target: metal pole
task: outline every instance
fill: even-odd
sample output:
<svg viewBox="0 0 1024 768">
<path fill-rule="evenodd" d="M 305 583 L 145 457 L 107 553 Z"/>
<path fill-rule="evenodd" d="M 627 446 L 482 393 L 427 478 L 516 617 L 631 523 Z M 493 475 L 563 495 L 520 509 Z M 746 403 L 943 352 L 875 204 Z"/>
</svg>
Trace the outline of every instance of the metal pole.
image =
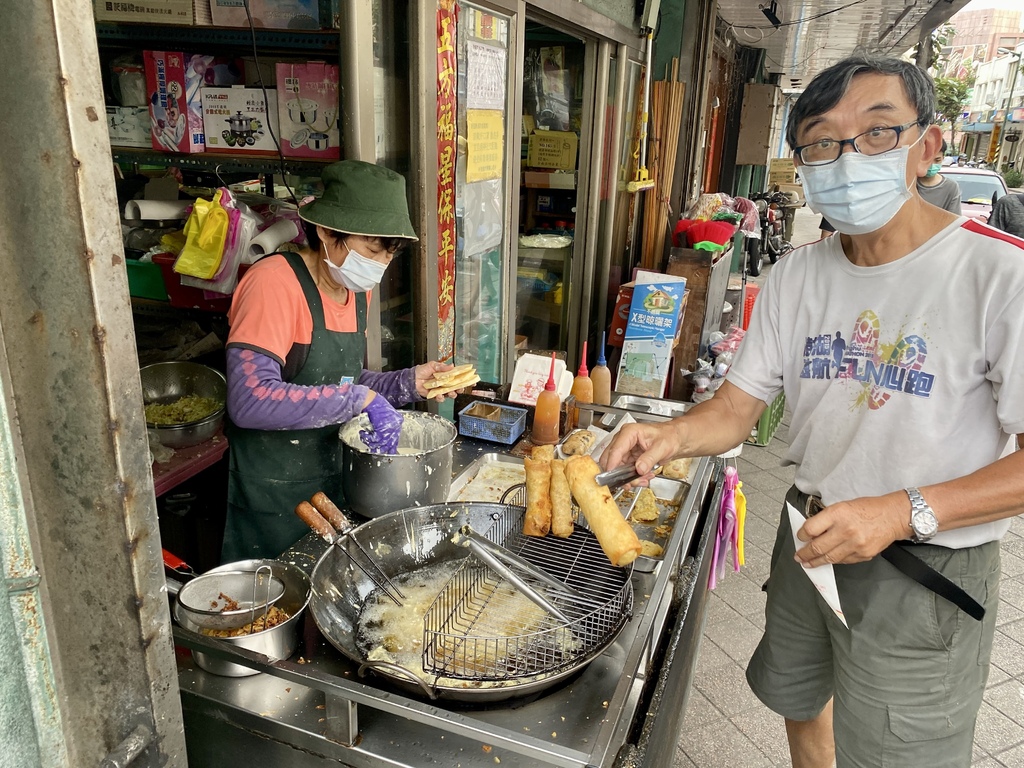
<svg viewBox="0 0 1024 768">
<path fill-rule="evenodd" d="M 1013 74 L 1011 80 L 1010 88 L 1000 134 L 1000 145 L 997 157 L 996 169 L 997 171 L 1002 167 L 1005 158 L 1004 149 L 1008 143 L 1012 146 L 1012 143 L 1006 141 L 1007 128 L 1010 116 L 1013 106 L 1013 98 L 1016 85 L 1017 76 L 1020 71 L 1022 52 L 1014 52 L 1009 55 L 1017 58 L 1013 65 Z"/>
</svg>

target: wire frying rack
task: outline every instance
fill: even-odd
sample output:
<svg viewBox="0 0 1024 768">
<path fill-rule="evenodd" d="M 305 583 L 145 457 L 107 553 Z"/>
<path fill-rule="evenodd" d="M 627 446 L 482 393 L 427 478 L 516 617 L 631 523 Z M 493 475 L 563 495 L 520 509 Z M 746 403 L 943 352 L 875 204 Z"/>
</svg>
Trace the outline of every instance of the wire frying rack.
<svg viewBox="0 0 1024 768">
<path fill-rule="evenodd" d="M 632 569 L 612 566 L 592 533 L 578 525 L 570 538 L 531 537 L 521 534 L 524 507 L 514 505 L 483 534 L 583 594 L 584 600 L 570 598 L 519 571 L 523 578 L 563 612 L 569 621 L 563 622 L 545 611 L 475 558 L 467 557 L 433 602 L 424 616 L 423 671 L 449 678 L 483 681 L 502 681 L 559 672 L 600 651 L 614 639 L 631 614 L 633 599 L 631 579 Z"/>
</svg>

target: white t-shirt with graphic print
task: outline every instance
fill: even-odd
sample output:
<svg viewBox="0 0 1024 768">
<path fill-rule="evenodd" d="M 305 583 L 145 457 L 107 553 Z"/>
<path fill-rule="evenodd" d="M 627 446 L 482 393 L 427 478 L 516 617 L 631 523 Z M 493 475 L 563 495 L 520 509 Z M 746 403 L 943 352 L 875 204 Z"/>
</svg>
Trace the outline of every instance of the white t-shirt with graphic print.
<svg viewBox="0 0 1024 768">
<path fill-rule="evenodd" d="M 785 462 L 797 464 L 796 485 L 805 492 L 821 496 L 825 504 L 946 481 L 974 472 L 1014 450 L 1012 435 L 1024 432 L 1024 241 L 963 217 L 907 256 L 880 267 L 857 267 L 848 262 L 837 235 L 794 250 L 774 266 L 755 303 L 751 324 L 727 379 L 743 391 L 768 403 L 784 388 L 791 413 L 790 445 Z M 959 549 L 998 539 L 1009 529 L 1009 519 L 938 533 L 931 543 Z"/>
</svg>

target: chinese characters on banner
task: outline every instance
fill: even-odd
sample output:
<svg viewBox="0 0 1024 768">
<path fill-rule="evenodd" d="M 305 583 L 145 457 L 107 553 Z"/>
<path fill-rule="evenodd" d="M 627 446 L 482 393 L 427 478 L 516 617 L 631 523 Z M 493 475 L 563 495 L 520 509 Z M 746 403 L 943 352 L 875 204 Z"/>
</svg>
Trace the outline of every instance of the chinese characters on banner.
<svg viewBox="0 0 1024 768">
<path fill-rule="evenodd" d="M 455 207 L 456 114 L 457 61 L 456 54 L 458 9 L 454 0 L 440 0 L 437 14 L 437 131 L 438 181 L 438 269 L 439 313 L 438 360 L 448 361 L 454 356 L 454 304 L 456 237 Z"/>
</svg>

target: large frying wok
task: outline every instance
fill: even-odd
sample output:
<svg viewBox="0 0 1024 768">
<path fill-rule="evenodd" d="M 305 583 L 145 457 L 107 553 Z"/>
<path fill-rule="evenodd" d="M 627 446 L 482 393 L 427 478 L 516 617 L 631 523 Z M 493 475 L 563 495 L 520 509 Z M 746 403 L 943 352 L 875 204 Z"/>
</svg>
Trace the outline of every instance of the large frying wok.
<svg viewBox="0 0 1024 768">
<path fill-rule="evenodd" d="M 357 645 L 356 630 L 360 613 L 368 597 L 376 588 L 375 583 L 352 560 L 361 558 L 361 553 L 349 539 L 354 536 L 371 555 L 389 578 L 443 562 L 452 561 L 454 572 L 457 562 L 468 556 L 468 550 L 453 541 L 462 526 L 468 524 L 485 536 L 497 520 L 521 519 L 522 507 L 485 503 L 447 503 L 401 510 L 369 521 L 356 529 L 338 545 L 330 547 L 317 563 L 311 575 L 312 591 L 310 610 L 321 633 L 342 654 L 360 665 L 360 675 L 369 669 L 410 693 L 435 699 L 474 701 L 498 701 L 541 691 L 578 672 L 611 644 L 628 618 L 626 605 L 620 621 L 604 642 L 566 668 L 551 672 L 490 685 L 469 681 L 443 680 L 427 683 L 403 667 L 385 662 L 367 661 L 363 650 Z M 623 571 L 627 590 L 630 572 Z"/>
</svg>

